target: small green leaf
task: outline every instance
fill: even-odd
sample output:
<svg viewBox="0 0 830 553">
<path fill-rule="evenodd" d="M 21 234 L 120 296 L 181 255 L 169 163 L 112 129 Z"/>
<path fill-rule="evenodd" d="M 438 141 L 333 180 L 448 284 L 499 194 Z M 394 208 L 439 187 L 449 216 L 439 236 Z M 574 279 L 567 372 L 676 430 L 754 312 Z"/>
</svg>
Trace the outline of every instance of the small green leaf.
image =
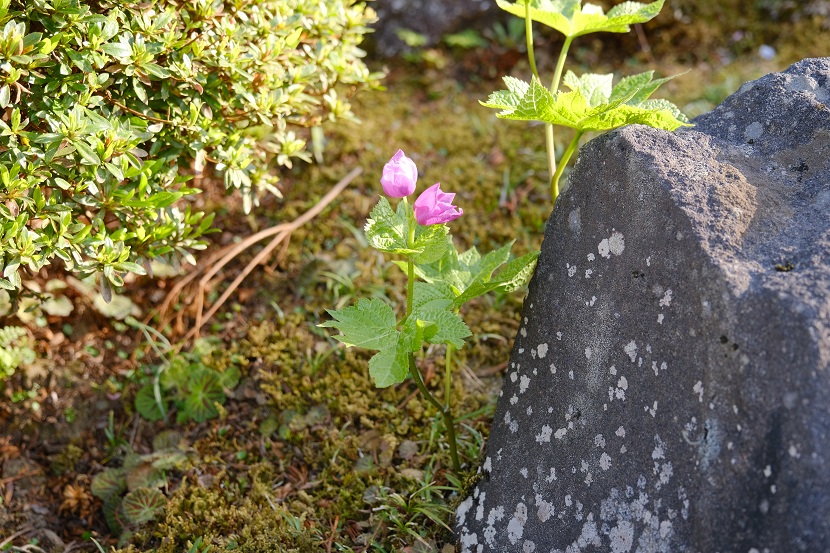
<svg viewBox="0 0 830 553">
<path fill-rule="evenodd" d="M 76 149 L 83 159 L 84 160 L 93 165 L 100 165 L 101 163 L 100 159 L 97 155 L 87 143 L 81 140 L 72 140 L 71 143 Z"/>
<path fill-rule="evenodd" d="M 119 496 L 126 488 L 125 471 L 121 468 L 109 468 L 98 474 L 92 479 L 90 490 L 93 495 L 105 501 L 111 497 Z"/>
<path fill-rule="evenodd" d="M 325 322 L 317 326 L 337 328 L 342 334 L 334 337 L 338 340 L 348 346 L 355 346 L 375 350 L 382 350 L 391 347 L 397 340 L 396 319 L 392 308 L 381 300 L 376 298 L 359 300 L 356 305 L 337 310 L 326 310 L 334 320 Z"/>
<path fill-rule="evenodd" d="M 197 422 L 203 422 L 218 415 L 215 403 L 223 404 L 226 399 L 216 371 L 205 369 L 192 373 L 188 381 L 188 392 L 183 403 L 182 414 Z"/>
<path fill-rule="evenodd" d="M 435 344 L 453 344 L 458 350 L 464 347 L 464 338 L 471 336 L 471 332 L 458 314 L 446 309 L 427 309 L 423 310 L 414 311 L 410 317 L 423 321 L 427 321 L 435 325 L 435 332 L 424 335 L 424 339 L 429 342 Z"/>
<path fill-rule="evenodd" d="M 409 357 L 410 353 L 404 340 L 396 340 L 394 344 L 390 347 L 382 350 L 373 356 L 369 362 L 369 367 L 370 373 L 375 383 L 376 387 L 381 388 L 392 386 L 404 381 L 409 371 Z"/>
<path fill-rule="evenodd" d="M 108 43 L 100 45 L 100 48 L 102 51 L 112 56 L 120 58 L 129 58 L 132 54 L 132 49 L 129 44 L 121 43 Z"/>
<path fill-rule="evenodd" d="M 158 490 L 154 488 L 139 488 L 129 493 L 125 496 L 121 506 L 121 510 L 128 521 L 133 524 L 138 525 L 143 524 L 152 520 L 163 511 L 166 505 L 167 501 L 164 495 Z"/>
<path fill-rule="evenodd" d="M 135 406 L 136 410 L 141 416 L 150 421 L 162 420 L 165 416 L 155 398 L 154 387 L 151 383 L 141 388 L 136 395 L 135 402 Z"/>
</svg>

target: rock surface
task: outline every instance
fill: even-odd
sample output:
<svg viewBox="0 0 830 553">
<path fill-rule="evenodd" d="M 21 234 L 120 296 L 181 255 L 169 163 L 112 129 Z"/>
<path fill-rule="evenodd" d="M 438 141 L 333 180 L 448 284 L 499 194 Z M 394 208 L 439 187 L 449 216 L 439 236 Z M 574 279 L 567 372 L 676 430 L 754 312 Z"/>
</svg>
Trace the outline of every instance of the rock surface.
<svg viewBox="0 0 830 553">
<path fill-rule="evenodd" d="M 548 225 L 541 256 L 528 295 L 477 487 L 457 511 L 457 533 L 464 552 L 751 552 L 830 551 L 830 69 L 830 57 L 800 61 L 787 70 L 746 84 L 714 111 L 695 120 L 693 129 L 670 133 L 634 125 L 600 137 L 584 147 L 571 178 L 572 187 L 563 194 Z"/>
</svg>

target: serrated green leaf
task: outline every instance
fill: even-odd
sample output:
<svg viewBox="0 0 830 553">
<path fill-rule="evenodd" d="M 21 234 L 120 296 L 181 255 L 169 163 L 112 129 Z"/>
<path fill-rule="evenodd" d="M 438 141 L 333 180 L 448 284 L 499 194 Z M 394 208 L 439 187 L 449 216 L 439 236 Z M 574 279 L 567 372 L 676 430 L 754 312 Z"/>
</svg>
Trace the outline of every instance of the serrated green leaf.
<svg viewBox="0 0 830 553">
<path fill-rule="evenodd" d="M 444 283 L 426 283 L 417 281 L 414 283 L 413 302 L 413 310 L 424 309 L 445 308 L 452 304 L 455 297 L 455 294 L 450 286 Z"/>
<path fill-rule="evenodd" d="M 443 224 L 420 226 L 416 228 L 413 250 L 420 252 L 413 256 L 412 260 L 416 263 L 428 264 L 441 259 L 444 255 L 452 246 L 451 238 L 449 236 L 449 228 Z"/>
<path fill-rule="evenodd" d="M 570 38 L 596 32 L 610 32 L 621 33 L 630 31 L 630 25 L 649 21 L 658 15 L 664 4 L 664 0 L 658 0 L 649 4 L 634 2 L 624 2 L 614 7 L 606 15 L 600 6 L 588 3 L 581 7 L 581 0 L 530 0 L 530 19 L 553 28 Z M 526 11 L 525 1 L 509 2 L 505 0 L 496 0 L 499 7 L 520 18 L 524 18 Z"/>
<path fill-rule="evenodd" d="M 562 83 L 572 90 L 578 90 L 587 101 L 589 106 L 594 107 L 602 104 L 609 103 L 609 98 L 612 92 L 613 74 L 594 74 L 588 73 L 578 77 L 571 71 L 567 71 Z"/>
<path fill-rule="evenodd" d="M 376 387 L 381 388 L 392 386 L 404 381 L 409 371 L 409 357 L 410 353 L 406 343 L 396 339 L 395 343 L 390 347 L 382 350 L 373 356 L 369 362 L 369 368 L 370 374 L 374 381 Z"/>
<path fill-rule="evenodd" d="M 424 333 L 423 339 L 430 343 L 437 344 L 453 344 L 458 350 L 464 347 L 464 338 L 468 337 L 472 334 L 469 329 L 458 314 L 446 309 L 422 309 L 415 311 L 409 316 L 419 321 L 432 323 L 435 327 L 435 331 L 431 333 Z"/>
<path fill-rule="evenodd" d="M 337 328 L 342 334 L 334 337 L 338 340 L 348 346 L 355 346 L 375 350 L 382 350 L 393 346 L 397 339 L 396 320 L 394 310 L 380 299 L 360 299 L 355 305 L 338 310 L 326 310 L 334 320 L 325 322 L 317 326 Z"/>
<path fill-rule="evenodd" d="M 608 76 L 590 75 L 583 79 L 570 74 L 566 83 L 576 88 L 569 92 L 560 92 L 555 95 L 533 78 L 524 97 L 517 99 L 515 110 L 504 109 L 497 117 L 518 120 L 535 120 L 572 128 L 580 132 L 611 130 L 627 124 L 644 124 L 667 130 L 673 130 L 686 124 L 677 108 L 669 109 L 662 104 L 648 104 L 644 101 L 659 85 L 670 78 L 653 80 L 650 75 L 638 75 L 623 81 L 612 89 L 607 101 L 600 100 L 607 90 L 603 82 Z M 593 97 L 591 101 L 584 94 L 583 89 Z M 483 104 L 490 108 L 499 106 Z M 591 106 L 592 101 L 601 103 Z"/>
<path fill-rule="evenodd" d="M 408 248 L 407 237 L 408 221 L 393 210 L 386 197 L 382 197 L 373 209 L 364 228 L 367 241 L 372 247 L 380 251 L 389 253 L 410 254 L 418 253 L 418 251 Z"/>
</svg>

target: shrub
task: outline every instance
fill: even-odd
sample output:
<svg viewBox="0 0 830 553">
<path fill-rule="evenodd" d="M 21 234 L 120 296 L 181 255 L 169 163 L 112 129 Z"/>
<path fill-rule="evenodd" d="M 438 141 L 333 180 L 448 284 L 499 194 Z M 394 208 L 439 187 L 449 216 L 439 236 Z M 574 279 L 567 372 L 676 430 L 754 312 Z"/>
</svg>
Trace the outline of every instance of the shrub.
<svg viewBox="0 0 830 553">
<path fill-rule="evenodd" d="M 27 333 L 26 329 L 21 327 L 9 326 L 0 327 L 0 388 L 2 388 L 5 380 L 12 376 L 18 367 L 32 363 L 36 359 L 36 354 L 32 348 L 33 344 Z"/>
<path fill-rule="evenodd" d="M 278 195 L 276 167 L 291 167 L 293 159 L 310 160 L 303 137 L 305 129 L 352 116 L 344 93 L 375 84 L 379 75 L 369 73 L 358 47 L 375 13 L 355 0 L 163 0 L 150 4 L 124 0 L 104 0 L 92 3 L 75 0 L 0 0 L 0 189 L 0 287 L 17 292 L 21 286 L 21 272 L 37 272 L 57 257 L 69 271 L 85 275 L 101 273 L 101 290 L 107 298 L 126 272 L 144 273 L 152 258 L 175 264 L 181 257 L 193 263 L 192 250 L 203 249 L 213 216 L 191 210 L 188 200 L 201 191 L 193 185 L 193 178 L 208 170 L 224 179 L 225 188 L 240 191 L 247 212 L 265 192 Z"/>
</svg>

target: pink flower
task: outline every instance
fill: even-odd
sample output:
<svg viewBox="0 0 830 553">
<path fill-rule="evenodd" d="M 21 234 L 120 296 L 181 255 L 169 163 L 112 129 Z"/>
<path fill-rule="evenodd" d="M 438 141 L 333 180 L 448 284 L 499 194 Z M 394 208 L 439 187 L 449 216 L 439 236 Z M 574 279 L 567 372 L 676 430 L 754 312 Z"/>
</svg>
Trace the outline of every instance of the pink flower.
<svg viewBox="0 0 830 553">
<path fill-rule="evenodd" d="M 381 183 L 385 194 L 391 197 L 398 198 L 402 198 L 412 194 L 415 190 L 418 172 L 415 163 L 405 155 L 403 151 L 399 149 L 390 160 L 384 165 L 381 179 Z"/>
<path fill-rule="evenodd" d="M 456 193 L 445 193 L 440 190 L 440 183 L 436 183 L 424 191 L 417 199 L 414 203 L 414 209 L 415 217 L 418 223 L 423 226 L 449 222 L 459 217 L 463 214 L 463 210 L 451 204 Z"/>
</svg>

